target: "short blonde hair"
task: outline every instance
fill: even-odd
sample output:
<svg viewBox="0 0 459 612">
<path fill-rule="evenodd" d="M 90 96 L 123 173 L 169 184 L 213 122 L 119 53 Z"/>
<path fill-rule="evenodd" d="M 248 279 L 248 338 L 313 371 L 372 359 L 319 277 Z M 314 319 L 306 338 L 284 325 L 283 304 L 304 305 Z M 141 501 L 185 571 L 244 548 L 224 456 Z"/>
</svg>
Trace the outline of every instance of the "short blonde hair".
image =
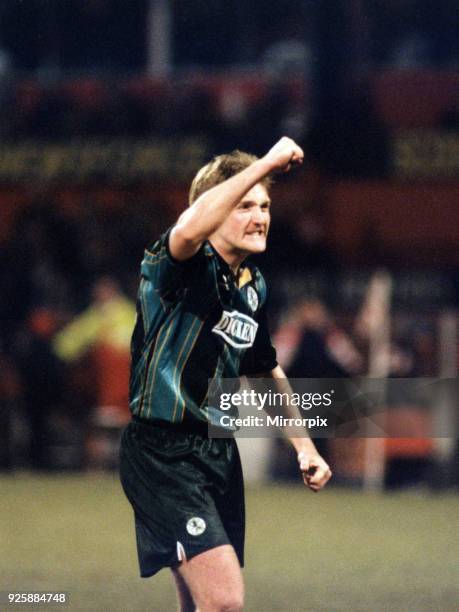
<svg viewBox="0 0 459 612">
<path fill-rule="evenodd" d="M 189 193 L 189 204 L 190 206 L 205 192 L 242 171 L 253 163 L 258 160 L 257 156 L 235 149 L 232 153 L 224 154 L 215 157 L 198 171 L 192 182 Z M 260 182 L 269 192 L 272 182 L 272 177 L 266 176 Z"/>
</svg>

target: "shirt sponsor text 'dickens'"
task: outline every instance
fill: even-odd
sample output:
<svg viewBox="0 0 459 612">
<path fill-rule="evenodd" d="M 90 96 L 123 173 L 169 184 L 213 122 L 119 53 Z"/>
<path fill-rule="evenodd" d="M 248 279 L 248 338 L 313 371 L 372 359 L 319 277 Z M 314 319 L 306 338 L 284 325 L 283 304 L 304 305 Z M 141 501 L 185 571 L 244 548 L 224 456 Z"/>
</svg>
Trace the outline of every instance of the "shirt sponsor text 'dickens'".
<svg viewBox="0 0 459 612">
<path fill-rule="evenodd" d="M 258 327 L 258 323 L 250 317 L 235 310 L 231 312 L 224 311 L 219 321 L 214 327 L 212 331 L 217 334 L 223 337 L 227 343 L 236 348 L 250 348 L 254 343 Z"/>
</svg>

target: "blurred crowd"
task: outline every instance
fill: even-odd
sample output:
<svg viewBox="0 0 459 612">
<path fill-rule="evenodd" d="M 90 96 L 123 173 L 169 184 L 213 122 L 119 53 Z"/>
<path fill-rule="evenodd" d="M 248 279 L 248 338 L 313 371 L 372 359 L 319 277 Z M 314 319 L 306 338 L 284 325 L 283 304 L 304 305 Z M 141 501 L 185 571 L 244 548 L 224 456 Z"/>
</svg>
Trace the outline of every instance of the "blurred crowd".
<svg viewBox="0 0 459 612">
<path fill-rule="evenodd" d="M 311 82 L 301 76 L 278 75 L 262 76 L 239 75 L 230 78 L 196 75 L 166 79 L 143 76 L 128 78 L 91 77 L 63 78 L 46 83 L 36 78 L 0 78 L 0 144 L 6 148 L 23 143 L 43 143 L 74 145 L 85 141 L 90 143 L 183 141 L 187 139 L 203 144 L 212 153 L 239 148 L 262 154 L 277 137 L 291 135 L 308 150 L 308 156 L 325 172 L 333 176 L 370 177 L 388 177 L 394 172 L 394 143 L 398 134 L 408 130 L 436 130 L 453 134 L 459 129 L 459 103 L 457 80 L 454 74 L 444 75 L 407 73 L 402 80 L 397 74 L 385 76 L 374 75 L 350 82 L 333 109 L 321 108 Z M 420 89 L 425 89 L 423 104 L 417 104 Z"/>
<path fill-rule="evenodd" d="M 0 281 L 2 285 L 0 355 L 2 376 L 0 380 L 1 424 L 1 468 L 23 467 L 40 470 L 105 468 L 115 467 L 117 462 L 117 444 L 121 429 L 128 419 L 129 343 L 134 322 L 138 267 L 144 247 L 173 221 L 172 212 L 157 202 L 140 202 L 135 198 L 109 210 L 89 198 L 77 214 L 54 203 L 50 193 L 42 194 L 17 214 L 9 239 L 1 250 Z M 314 279 L 317 273 L 335 277 L 339 267 L 332 255 L 320 247 L 306 252 L 292 250 L 281 255 L 274 235 L 274 258 L 260 262 L 273 286 L 271 320 L 280 362 L 292 378 L 336 378 L 369 374 L 368 322 L 364 316 L 364 298 L 356 309 L 329 303 L 317 292 L 283 293 L 277 289 L 296 267 L 304 278 Z M 439 376 L 438 321 L 434 313 L 399 312 L 394 313 L 391 342 L 386 351 L 387 375 L 398 377 Z M 280 444 L 273 467 L 274 476 L 287 477 L 293 468 Z M 426 467 L 431 448 L 422 447 L 415 458 Z M 285 247 L 285 229 L 280 231 L 278 246 Z M 331 445 L 324 453 L 339 452 Z"/>
</svg>

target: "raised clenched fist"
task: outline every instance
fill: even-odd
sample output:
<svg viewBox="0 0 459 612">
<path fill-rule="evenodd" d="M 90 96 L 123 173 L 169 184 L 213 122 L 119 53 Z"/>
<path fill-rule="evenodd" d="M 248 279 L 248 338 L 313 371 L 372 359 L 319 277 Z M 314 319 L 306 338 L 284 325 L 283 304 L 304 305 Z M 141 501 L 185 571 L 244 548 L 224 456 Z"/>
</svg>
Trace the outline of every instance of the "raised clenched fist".
<svg viewBox="0 0 459 612">
<path fill-rule="evenodd" d="M 282 137 L 269 151 L 265 156 L 265 160 L 269 163 L 273 171 L 287 172 L 294 166 L 302 164 L 304 157 L 304 151 L 293 140 L 287 137 Z"/>
</svg>

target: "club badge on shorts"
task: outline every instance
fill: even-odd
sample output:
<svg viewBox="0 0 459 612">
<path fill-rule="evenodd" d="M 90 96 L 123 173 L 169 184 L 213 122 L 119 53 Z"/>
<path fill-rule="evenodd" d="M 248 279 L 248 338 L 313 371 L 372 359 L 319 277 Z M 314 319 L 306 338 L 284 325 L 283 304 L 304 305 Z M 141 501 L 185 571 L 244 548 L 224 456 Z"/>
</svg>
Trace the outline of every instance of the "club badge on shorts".
<svg viewBox="0 0 459 612">
<path fill-rule="evenodd" d="M 186 529 L 190 535 L 197 536 L 201 535 L 206 529 L 206 523 L 202 518 L 198 517 L 194 517 L 189 519 L 186 525 Z"/>
<path fill-rule="evenodd" d="M 249 305 L 252 311 L 254 312 L 257 310 L 259 302 L 257 292 L 250 285 L 247 289 L 247 296 Z"/>
</svg>

